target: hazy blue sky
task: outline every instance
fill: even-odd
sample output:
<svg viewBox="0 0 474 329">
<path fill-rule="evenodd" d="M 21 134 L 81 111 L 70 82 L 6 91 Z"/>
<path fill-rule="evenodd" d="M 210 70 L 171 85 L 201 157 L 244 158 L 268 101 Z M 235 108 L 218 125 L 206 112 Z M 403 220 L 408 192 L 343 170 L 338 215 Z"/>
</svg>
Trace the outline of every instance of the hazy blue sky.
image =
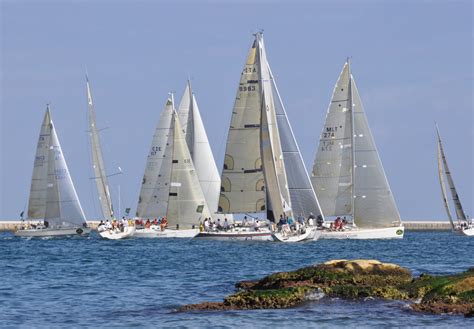
<svg viewBox="0 0 474 329">
<path fill-rule="evenodd" d="M 129 206 L 134 214 L 147 154 L 157 121 L 169 91 L 177 92 L 176 99 L 180 99 L 188 76 L 192 77 L 197 99 L 219 169 L 222 164 L 229 121 L 242 67 L 255 30 L 263 29 L 269 59 L 306 165 L 311 167 L 333 88 L 346 57 L 352 55 L 352 68 L 385 169 L 403 219 L 446 219 L 441 199 L 437 173 L 434 120 L 438 121 L 451 169 L 466 211 L 473 215 L 473 9 L 471 1 L 188 1 L 34 1 L 1 1 L 1 192 L 0 219 L 16 218 L 27 202 L 37 139 L 46 103 L 51 101 L 53 118 L 80 200 L 88 218 L 97 218 L 99 211 L 91 169 L 87 130 L 87 105 L 84 73 L 87 65 L 97 114 L 98 127 L 110 127 L 102 133 L 104 154 L 109 173 L 121 165 L 125 174 L 109 179 L 116 206 L 119 184 L 122 192 L 122 208 Z"/>
</svg>

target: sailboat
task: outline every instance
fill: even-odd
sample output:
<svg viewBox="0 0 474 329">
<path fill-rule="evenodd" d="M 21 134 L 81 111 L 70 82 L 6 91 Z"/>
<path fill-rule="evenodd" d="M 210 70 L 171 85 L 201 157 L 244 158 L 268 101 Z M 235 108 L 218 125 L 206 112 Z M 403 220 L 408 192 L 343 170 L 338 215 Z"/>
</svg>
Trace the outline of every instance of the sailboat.
<svg viewBox="0 0 474 329">
<path fill-rule="evenodd" d="M 381 162 L 367 120 L 355 82 L 350 70 L 350 64 L 348 60 L 344 66 L 334 89 L 314 162 L 312 174 L 312 181 L 314 189 L 321 203 L 323 213 L 328 217 L 337 217 L 333 228 L 323 231 L 322 238 L 363 239 L 403 238 L 404 228 Z M 350 221 L 344 220 L 340 216 L 350 217 Z M 348 224 L 341 227 L 344 222 Z"/>
<path fill-rule="evenodd" d="M 191 86 L 191 81 L 188 80 L 185 90 L 180 102 L 178 109 L 179 120 L 181 124 L 181 128 L 185 138 L 204 196 L 207 203 L 212 214 L 217 213 L 218 202 L 221 184 L 220 177 L 203 123 L 196 99 Z"/>
<path fill-rule="evenodd" d="M 450 222 L 452 226 L 453 231 L 459 234 L 470 236 L 474 236 L 474 225 L 471 218 L 470 220 L 464 212 L 457 192 L 454 183 L 450 170 L 449 170 L 447 161 L 439 132 L 438 126 L 436 125 L 438 152 L 438 171 L 440 184 L 444 205 Z M 454 222 L 449 205 L 444 179 L 444 174 L 447 180 L 455 210 L 457 219 L 457 223 Z"/>
<path fill-rule="evenodd" d="M 96 124 L 96 117 L 94 109 L 90 85 L 88 77 L 86 75 L 86 81 L 88 105 L 88 110 L 89 132 L 91 145 L 92 163 L 100 205 L 103 218 L 106 222 L 105 224 L 98 227 L 98 232 L 101 237 L 112 240 L 127 238 L 133 236 L 136 228 L 132 225 L 128 225 L 128 222 L 123 221 L 121 228 L 111 226 L 119 223 L 115 219 L 110 191 L 107 180 L 107 176 L 101 150 L 99 134 Z"/>
<path fill-rule="evenodd" d="M 37 146 L 28 204 L 28 220 L 42 220 L 43 224 L 35 225 L 27 224 L 15 232 L 15 236 L 30 237 L 70 236 L 88 234 L 91 230 L 88 226 L 68 169 L 51 116 L 49 103 L 41 127 Z"/>
<path fill-rule="evenodd" d="M 265 213 L 269 221 L 273 221 L 279 217 L 309 216 L 311 213 L 322 216 L 321 210 L 302 159 L 266 56 L 263 38 L 263 33 L 255 33 L 255 39 L 247 57 L 247 61 L 242 71 L 229 129 L 221 181 L 221 191 L 219 199 L 218 212 L 236 214 Z M 273 240 L 285 242 L 294 242 L 317 238 L 318 233 L 315 226 L 296 231 L 276 232 L 267 228 L 247 228 L 243 226 L 230 231 L 218 232 L 201 232 L 198 237 L 225 239 L 260 240 Z"/>
<path fill-rule="evenodd" d="M 161 224 L 136 229 L 136 237 L 177 238 L 191 238 L 198 234 L 201 221 L 212 216 L 202 190 L 197 172 L 190 154 L 178 115 L 175 109 L 173 94 L 167 100 L 157 125 L 148 157 L 137 207 L 136 217 L 143 220 L 161 219 Z M 162 222 L 166 218 L 166 225 Z"/>
</svg>

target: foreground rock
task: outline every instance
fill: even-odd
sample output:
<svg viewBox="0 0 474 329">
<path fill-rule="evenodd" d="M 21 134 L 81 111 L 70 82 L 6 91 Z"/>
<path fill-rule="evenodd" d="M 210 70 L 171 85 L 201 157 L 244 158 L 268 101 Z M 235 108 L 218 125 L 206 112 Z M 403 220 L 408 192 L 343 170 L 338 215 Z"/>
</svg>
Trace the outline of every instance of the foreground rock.
<svg viewBox="0 0 474 329">
<path fill-rule="evenodd" d="M 295 271 L 275 273 L 257 281 L 243 281 L 236 284 L 237 292 L 225 298 L 223 302 L 209 302 L 182 306 L 179 311 L 207 310 L 211 311 L 222 310 L 267 309 L 294 307 L 308 300 L 315 294 L 323 293 L 327 296 L 353 299 L 371 297 L 385 299 L 408 300 L 414 301 L 412 308 L 417 311 L 436 313 L 451 313 L 472 316 L 474 312 L 474 268 L 460 274 L 445 276 L 436 276 L 422 275 L 417 278 L 413 278 L 410 271 L 396 264 L 384 263 L 374 260 L 334 260 L 325 263 L 303 268 Z"/>
</svg>

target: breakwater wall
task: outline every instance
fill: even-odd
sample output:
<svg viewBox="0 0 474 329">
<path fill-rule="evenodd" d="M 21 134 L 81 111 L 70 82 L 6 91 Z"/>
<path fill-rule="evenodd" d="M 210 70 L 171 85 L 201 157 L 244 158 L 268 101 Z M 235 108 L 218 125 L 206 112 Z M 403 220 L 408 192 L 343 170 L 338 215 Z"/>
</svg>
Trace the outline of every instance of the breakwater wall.
<svg viewBox="0 0 474 329">
<path fill-rule="evenodd" d="M 451 224 L 447 221 L 424 221 L 421 220 L 417 221 L 403 221 L 404 226 L 407 231 L 429 231 L 433 230 L 440 231 L 446 231 L 451 230 Z M 18 220 L 0 220 L 0 231 L 13 231 L 17 228 L 21 226 L 22 222 Z M 90 220 L 92 221 L 88 221 L 89 226 L 96 230 L 99 221 Z M 30 221 L 30 223 L 37 223 L 34 221 Z"/>
</svg>

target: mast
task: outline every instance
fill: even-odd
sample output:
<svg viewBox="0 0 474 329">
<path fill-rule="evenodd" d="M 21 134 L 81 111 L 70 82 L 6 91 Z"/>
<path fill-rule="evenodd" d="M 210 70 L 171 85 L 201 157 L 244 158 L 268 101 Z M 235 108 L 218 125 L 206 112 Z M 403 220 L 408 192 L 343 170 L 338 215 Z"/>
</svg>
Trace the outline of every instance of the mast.
<svg viewBox="0 0 474 329">
<path fill-rule="evenodd" d="M 442 144 L 437 124 L 436 126 L 438 141 L 439 151 L 440 151 L 448 184 L 454 204 L 457 217 L 458 220 L 466 220 L 467 218 L 464 212 L 457 192 L 454 183 L 451 173 L 449 169 L 447 161 Z"/>
<path fill-rule="evenodd" d="M 92 162 L 94 173 L 94 180 L 95 180 L 102 212 L 104 219 L 110 220 L 114 218 L 113 208 L 110 191 L 108 186 L 107 177 L 100 144 L 100 139 L 96 124 L 96 119 L 88 76 L 86 74 L 86 81 L 88 104 L 88 109 L 89 131 L 91 144 Z"/>
</svg>

